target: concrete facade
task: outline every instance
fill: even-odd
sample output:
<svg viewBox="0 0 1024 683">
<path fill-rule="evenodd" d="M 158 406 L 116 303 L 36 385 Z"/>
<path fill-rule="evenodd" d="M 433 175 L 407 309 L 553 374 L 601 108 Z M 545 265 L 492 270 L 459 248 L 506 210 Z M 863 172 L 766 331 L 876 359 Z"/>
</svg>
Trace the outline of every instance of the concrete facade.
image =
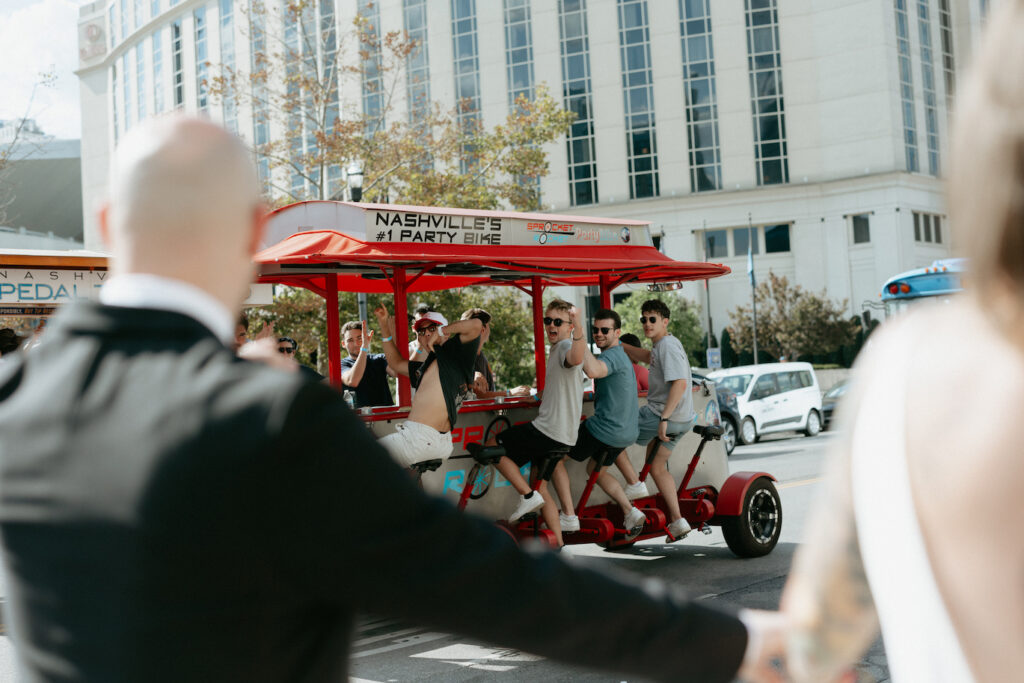
<svg viewBox="0 0 1024 683">
<path fill-rule="evenodd" d="M 451 15 L 454 1 L 472 7 L 476 20 L 480 110 L 487 125 L 501 122 L 509 110 L 505 12 L 522 6 L 528 9 L 534 85 L 546 83 L 555 97 L 563 96 L 562 14 L 579 3 L 586 17 L 598 202 L 573 201 L 568 144 L 549 145 L 550 174 L 541 184 L 544 208 L 553 212 L 650 220 L 667 253 L 677 259 L 721 261 L 733 268 L 733 274 L 711 282 L 711 313 L 716 334 L 728 323 L 728 311 L 750 299 L 745 248 L 738 251 L 736 229 L 755 226 L 760 253 L 755 256 L 755 271 L 762 279 L 770 269 L 809 289 L 847 300 L 851 314 L 860 313 L 865 301 L 877 301 L 881 284 L 889 275 L 950 255 L 950 226 L 946 223 L 941 167 L 946 163 L 951 89 L 979 40 L 983 9 L 981 0 L 645 0 L 426 0 L 430 96 L 445 107 L 456 104 Z M 205 7 L 209 61 L 220 61 L 220 10 L 228 0 L 117 0 L 95 2 L 81 9 L 82 35 L 91 37 L 81 65 L 83 125 L 82 156 L 87 248 L 97 246 L 92 210 L 102 193 L 116 136 L 138 119 L 136 85 L 143 82 L 144 114 L 152 115 L 158 89 L 167 111 L 173 108 L 170 25 L 182 22 L 183 110 L 196 110 L 195 11 Z M 716 134 L 721 180 L 718 189 L 695 191 L 690 174 L 692 136 L 688 130 L 684 23 L 694 10 L 708 12 L 715 79 Z M 624 11 L 635 9 L 643 19 L 654 126 L 658 192 L 655 196 L 632 199 L 623 70 Z M 759 185 L 755 116 L 748 49 L 766 16 L 777 26 L 777 41 L 788 182 Z M 410 0 L 377 1 L 381 31 L 402 30 Z M 233 1 L 235 63 L 249 64 L 248 40 L 241 25 L 247 0 Z M 765 226 L 788 226 L 788 249 L 767 253 Z M 339 33 L 345 31 L 357 10 L 357 0 L 334 0 Z M 904 110 L 910 101 L 918 170 L 909 169 Z M 726 250 L 716 257 L 706 254 L 706 231 L 725 230 Z M 238 111 L 238 133 L 253 140 L 251 112 Z M 909 67 L 910 86 L 901 96 L 901 44 Z M 161 41 L 161 82 L 154 82 L 154 40 Z M 704 306 L 703 285 L 688 284 L 683 293 Z M 928 139 L 935 140 L 939 169 L 932 174 L 928 161 Z M 942 46 L 951 45 L 955 68 L 946 78 Z M 112 85 L 128 76 L 128 106 Z M 854 215 L 862 233 L 866 219 L 868 240 L 854 240 Z M 225 113 L 213 102 L 206 111 L 216 121 Z M 350 102 L 359 93 L 344 92 L 341 98 Z M 939 239 L 930 228 L 938 221 Z"/>
</svg>

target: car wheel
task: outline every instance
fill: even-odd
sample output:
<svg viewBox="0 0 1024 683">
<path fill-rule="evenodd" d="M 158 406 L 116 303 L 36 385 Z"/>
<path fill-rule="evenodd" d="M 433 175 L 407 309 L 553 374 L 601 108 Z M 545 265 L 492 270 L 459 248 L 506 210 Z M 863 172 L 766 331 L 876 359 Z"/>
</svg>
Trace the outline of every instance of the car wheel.
<svg viewBox="0 0 1024 683">
<path fill-rule="evenodd" d="M 753 418 L 748 417 L 743 419 L 739 432 L 739 439 L 742 444 L 746 445 L 750 445 L 756 442 L 759 439 Z"/>
<path fill-rule="evenodd" d="M 737 439 L 737 429 L 732 419 L 723 415 L 722 424 L 724 431 L 721 438 L 726 450 L 727 455 L 731 455 L 736 445 Z"/>
<path fill-rule="evenodd" d="M 780 537 L 782 521 L 782 509 L 780 497 L 772 481 L 766 477 L 760 477 L 752 483 L 746 494 L 741 515 L 734 517 L 728 517 L 723 520 L 722 527 L 723 534 L 730 550 L 739 557 L 748 558 L 766 555 L 774 549 Z"/>
<path fill-rule="evenodd" d="M 821 424 L 819 415 L 817 411 L 812 409 L 808 415 L 806 425 L 804 432 L 806 436 L 816 436 L 821 430 Z"/>
</svg>

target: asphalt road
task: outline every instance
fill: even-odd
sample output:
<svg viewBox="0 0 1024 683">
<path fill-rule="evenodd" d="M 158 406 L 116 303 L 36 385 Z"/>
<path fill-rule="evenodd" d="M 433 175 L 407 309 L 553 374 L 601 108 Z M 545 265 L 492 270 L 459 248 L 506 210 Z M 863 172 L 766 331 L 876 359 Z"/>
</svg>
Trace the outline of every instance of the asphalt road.
<svg viewBox="0 0 1024 683">
<path fill-rule="evenodd" d="M 738 446 L 730 459 L 731 471 L 764 470 L 776 476 L 783 505 L 783 526 L 779 546 L 767 557 L 740 561 L 729 551 L 718 527 L 709 535 L 696 534 L 672 546 L 655 539 L 644 541 L 625 551 L 611 553 L 593 545 L 567 547 L 565 553 L 572 561 L 590 566 L 609 567 L 647 577 L 656 577 L 680 586 L 698 598 L 745 607 L 770 609 L 776 607 L 796 548 L 802 537 L 805 519 L 826 467 L 827 447 L 835 436 L 825 433 L 814 438 L 774 436 L 752 446 Z M 494 647 L 469 638 L 455 636 L 388 620 L 365 618 L 359 625 L 353 652 L 352 675 L 356 681 L 568 681 L 619 682 L 623 677 L 566 666 L 515 650 Z M 888 669 L 880 641 L 868 653 L 858 668 L 860 681 L 888 681 Z"/>
<path fill-rule="evenodd" d="M 825 433 L 814 438 L 773 436 L 753 446 L 738 446 L 730 459 L 731 471 L 764 470 L 776 476 L 783 505 L 783 525 L 780 541 L 774 552 L 763 558 L 739 560 L 729 551 L 718 528 L 710 535 L 697 534 L 670 546 L 658 540 L 644 541 L 625 551 L 611 553 L 592 545 L 568 547 L 565 553 L 571 561 L 590 566 L 609 567 L 647 577 L 656 577 L 682 587 L 700 599 L 746 607 L 770 609 L 776 607 L 796 546 L 800 542 L 807 513 L 825 468 L 827 447 L 835 436 Z M 623 677 L 570 667 L 514 650 L 494 647 L 473 639 L 429 630 L 412 624 L 368 617 L 359 622 L 351 661 L 353 681 L 570 681 L 619 682 Z M 880 641 L 868 653 L 858 668 L 861 681 L 888 681 L 888 670 Z M 8 638 L 0 636 L 0 682 L 14 681 L 14 651 Z"/>
</svg>

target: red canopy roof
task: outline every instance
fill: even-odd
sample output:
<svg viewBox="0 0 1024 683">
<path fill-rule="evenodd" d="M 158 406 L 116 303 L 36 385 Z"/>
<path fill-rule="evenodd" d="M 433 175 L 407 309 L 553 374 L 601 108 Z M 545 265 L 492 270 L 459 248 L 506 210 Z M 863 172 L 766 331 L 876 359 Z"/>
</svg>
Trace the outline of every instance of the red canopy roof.
<svg viewBox="0 0 1024 683">
<path fill-rule="evenodd" d="M 388 280 L 396 267 L 403 267 L 409 274 L 408 292 L 429 291 L 476 285 L 526 284 L 535 275 L 552 284 L 575 285 L 597 285 L 601 275 L 607 275 L 613 285 L 635 282 L 642 283 L 693 280 L 717 277 L 731 272 L 727 266 L 712 263 L 675 261 L 649 246 L 623 245 L 477 245 L 387 242 L 365 242 L 335 230 L 310 230 L 293 234 L 256 255 L 260 270 L 260 281 L 295 285 L 323 291 L 327 274 L 337 274 L 341 291 L 390 292 L 393 288 Z"/>
</svg>

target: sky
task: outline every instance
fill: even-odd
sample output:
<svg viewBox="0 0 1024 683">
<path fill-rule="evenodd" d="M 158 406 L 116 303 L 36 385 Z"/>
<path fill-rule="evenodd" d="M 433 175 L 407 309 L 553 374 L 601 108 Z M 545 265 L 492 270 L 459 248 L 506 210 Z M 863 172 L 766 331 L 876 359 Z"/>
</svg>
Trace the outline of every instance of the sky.
<svg viewBox="0 0 1024 683">
<path fill-rule="evenodd" d="M 92 0 L 0 0 L 0 119 L 19 118 L 26 115 L 35 119 L 44 132 L 59 138 L 79 138 L 81 131 L 78 78 L 73 72 L 77 67 L 78 36 L 77 23 L 79 7 Z M 38 87 L 32 100 L 33 87 L 39 80 L 39 74 L 52 69 L 57 77 L 52 87 Z"/>
</svg>

